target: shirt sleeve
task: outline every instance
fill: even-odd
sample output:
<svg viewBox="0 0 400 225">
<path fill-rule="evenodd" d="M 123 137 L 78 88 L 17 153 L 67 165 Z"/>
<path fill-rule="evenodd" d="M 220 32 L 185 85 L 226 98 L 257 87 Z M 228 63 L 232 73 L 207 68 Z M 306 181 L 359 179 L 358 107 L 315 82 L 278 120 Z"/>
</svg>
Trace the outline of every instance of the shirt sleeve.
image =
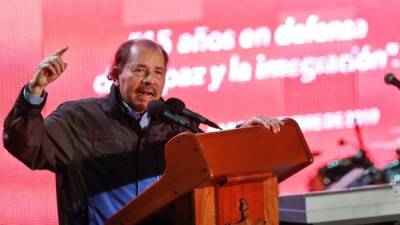
<svg viewBox="0 0 400 225">
<path fill-rule="evenodd" d="M 44 94 L 43 94 L 40 96 L 36 96 L 32 94 L 27 90 L 28 86 L 26 86 L 23 90 L 23 95 L 26 101 L 27 100 L 30 104 L 35 105 L 41 105 L 43 102 L 44 98 Z"/>
</svg>

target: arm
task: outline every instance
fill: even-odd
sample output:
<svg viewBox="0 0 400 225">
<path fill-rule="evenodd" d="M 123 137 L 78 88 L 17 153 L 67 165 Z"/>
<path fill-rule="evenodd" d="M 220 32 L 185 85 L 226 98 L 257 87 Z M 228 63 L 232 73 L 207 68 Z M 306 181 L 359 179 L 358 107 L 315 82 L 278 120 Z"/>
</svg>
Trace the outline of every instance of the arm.
<svg viewBox="0 0 400 225">
<path fill-rule="evenodd" d="M 32 80 L 21 91 L 17 99 L 15 104 L 6 118 L 4 123 L 3 140 L 3 144 L 8 151 L 31 169 L 47 169 L 55 171 L 56 166 L 54 148 L 58 147 L 48 136 L 44 121 L 41 112 L 46 100 L 47 95 L 44 91 L 45 86 L 57 79 L 66 68 L 66 64 L 62 61 L 61 56 L 67 49 L 63 48 L 54 55 L 47 58 L 41 62 Z M 33 104 L 27 100 L 24 94 L 25 88 L 34 96 L 43 96 L 43 101 L 38 104 Z"/>
<path fill-rule="evenodd" d="M 54 162 L 51 162 L 53 157 L 51 151 L 43 152 L 40 147 L 43 141 L 42 140 L 45 132 L 43 118 L 41 114 L 41 111 L 45 103 L 45 98 L 42 104 L 38 105 L 34 105 L 28 102 L 23 95 L 23 90 L 21 90 L 16 102 L 4 122 L 3 141 L 4 147 L 14 156 L 21 161 L 31 169 L 50 169 L 54 168 Z M 25 85 L 23 89 L 25 89 Z"/>
</svg>

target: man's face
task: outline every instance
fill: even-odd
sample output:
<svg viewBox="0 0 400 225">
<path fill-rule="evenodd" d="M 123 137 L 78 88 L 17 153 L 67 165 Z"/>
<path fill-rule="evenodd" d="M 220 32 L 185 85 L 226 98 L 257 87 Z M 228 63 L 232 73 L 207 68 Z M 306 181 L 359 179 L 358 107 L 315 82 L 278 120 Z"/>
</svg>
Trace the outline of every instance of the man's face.
<svg viewBox="0 0 400 225">
<path fill-rule="evenodd" d="M 126 63 L 118 77 L 116 84 L 119 88 L 122 98 L 136 111 L 141 113 L 145 111 L 149 102 L 152 100 L 160 99 L 165 82 L 165 77 L 166 71 L 164 58 L 161 50 L 155 48 L 138 45 L 131 48 L 130 55 Z"/>
</svg>

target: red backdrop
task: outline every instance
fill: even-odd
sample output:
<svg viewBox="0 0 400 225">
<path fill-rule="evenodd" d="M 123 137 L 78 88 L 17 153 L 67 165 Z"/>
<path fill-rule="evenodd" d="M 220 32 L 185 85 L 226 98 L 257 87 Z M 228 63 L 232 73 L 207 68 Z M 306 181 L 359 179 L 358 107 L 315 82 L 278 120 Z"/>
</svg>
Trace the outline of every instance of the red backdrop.
<svg viewBox="0 0 400 225">
<path fill-rule="evenodd" d="M 46 115 L 63 101 L 106 94 L 110 84 L 105 77 L 115 50 L 125 40 L 137 37 L 144 37 L 156 40 L 170 52 L 171 61 L 167 75 L 166 98 L 173 96 L 183 99 L 190 108 L 214 120 L 227 129 L 252 115 L 267 115 L 271 117 L 293 117 L 300 123 L 311 150 L 320 153 L 314 164 L 281 184 L 280 192 L 284 194 L 306 192 L 308 179 L 314 174 L 316 169 L 331 160 L 348 156 L 357 150 L 351 145 L 340 147 L 336 143 L 342 138 L 356 143 L 353 127 L 354 117 L 360 122 L 365 142 L 376 165 L 381 168 L 395 158 L 394 150 L 400 143 L 399 91 L 383 83 L 383 75 L 388 72 L 398 72 L 400 67 L 399 51 L 400 45 L 400 2 L 396 0 L 379 1 L 347 0 L 296 1 L 290 0 L 248 1 L 174 0 L 165 1 L 155 0 L 142 1 L 136 0 L 108 1 L 104 0 L 84 0 L 56 1 L 44 0 L 22 1 L 1 1 L 0 16 L 0 74 L 1 78 L 0 109 L 1 124 L 11 107 L 22 85 L 30 80 L 37 65 L 42 59 L 64 46 L 70 47 L 63 57 L 70 66 L 60 79 L 48 87 L 49 97 L 44 111 Z M 11 156 L 2 148 L 0 154 L 0 224 L 57 224 L 54 176 L 46 171 L 31 171 Z"/>
</svg>

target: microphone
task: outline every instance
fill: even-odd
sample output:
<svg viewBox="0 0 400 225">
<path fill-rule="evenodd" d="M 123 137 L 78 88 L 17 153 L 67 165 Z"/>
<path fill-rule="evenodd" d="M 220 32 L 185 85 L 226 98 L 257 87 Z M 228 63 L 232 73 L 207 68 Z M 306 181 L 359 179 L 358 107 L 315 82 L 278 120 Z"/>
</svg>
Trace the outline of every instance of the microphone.
<svg viewBox="0 0 400 225">
<path fill-rule="evenodd" d="M 195 133 L 200 133 L 201 131 L 200 129 L 194 126 L 187 120 L 186 119 L 174 114 L 168 110 L 168 108 L 162 101 L 158 100 L 153 100 L 148 103 L 147 110 L 152 119 L 158 120 L 163 119 L 180 125 L 186 128 Z"/>
<path fill-rule="evenodd" d="M 169 98 L 166 102 L 166 103 L 171 111 L 177 114 L 181 114 L 197 122 L 202 123 L 214 128 L 222 130 L 217 124 L 211 121 L 204 117 L 199 114 L 192 111 L 187 108 L 186 109 L 185 103 L 181 100 L 177 98 Z"/>
<path fill-rule="evenodd" d="M 391 84 L 395 86 L 400 89 L 400 81 L 395 77 L 393 73 L 387 73 L 384 78 L 386 84 Z"/>
</svg>

